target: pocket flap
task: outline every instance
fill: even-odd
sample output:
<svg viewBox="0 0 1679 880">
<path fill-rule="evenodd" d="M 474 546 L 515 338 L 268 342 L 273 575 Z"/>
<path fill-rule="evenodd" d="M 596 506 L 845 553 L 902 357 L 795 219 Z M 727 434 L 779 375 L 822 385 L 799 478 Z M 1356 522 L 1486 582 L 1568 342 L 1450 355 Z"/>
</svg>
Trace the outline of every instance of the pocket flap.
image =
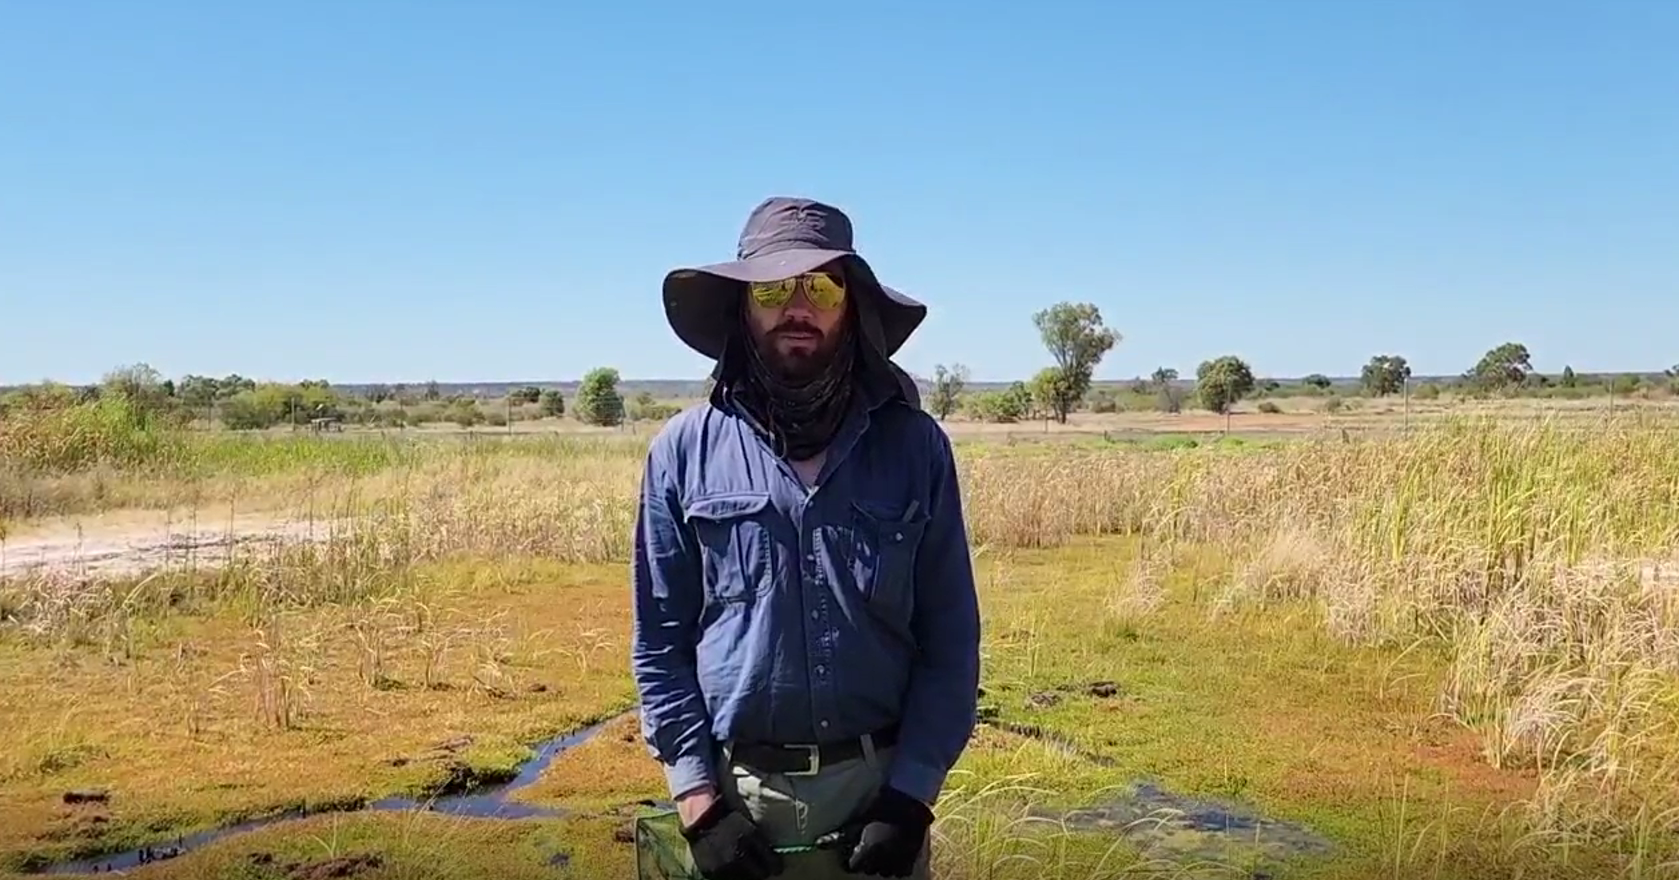
<svg viewBox="0 0 1679 880">
<path fill-rule="evenodd" d="M 686 505 L 684 513 L 689 520 L 697 519 L 720 521 L 753 515 L 763 510 L 769 505 L 770 497 L 769 493 L 731 493 L 709 496 L 693 500 Z"/>
<path fill-rule="evenodd" d="M 906 505 L 894 505 L 890 506 L 871 500 L 854 499 L 851 503 L 853 508 L 869 519 L 884 526 L 914 526 L 924 522 L 929 518 L 916 501 L 912 500 Z"/>
</svg>

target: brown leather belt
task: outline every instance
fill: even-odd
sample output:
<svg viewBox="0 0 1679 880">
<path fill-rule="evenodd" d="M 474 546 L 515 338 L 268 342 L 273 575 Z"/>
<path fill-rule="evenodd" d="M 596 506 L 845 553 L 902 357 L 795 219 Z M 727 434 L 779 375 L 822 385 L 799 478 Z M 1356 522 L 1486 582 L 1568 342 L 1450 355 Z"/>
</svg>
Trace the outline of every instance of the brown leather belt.
<svg viewBox="0 0 1679 880">
<path fill-rule="evenodd" d="M 863 739 L 858 737 L 824 744 L 780 744 L 736 743 L 732 746 L 731 757 L 734 763 L 760 772 L 796 776 L 814 776 L 824 766 L 864 756 Z M 892 746 L 897 742 L 898 729 L 895 725 L 870 734 L 872 745 L 877 750 Z"/>
</svg>

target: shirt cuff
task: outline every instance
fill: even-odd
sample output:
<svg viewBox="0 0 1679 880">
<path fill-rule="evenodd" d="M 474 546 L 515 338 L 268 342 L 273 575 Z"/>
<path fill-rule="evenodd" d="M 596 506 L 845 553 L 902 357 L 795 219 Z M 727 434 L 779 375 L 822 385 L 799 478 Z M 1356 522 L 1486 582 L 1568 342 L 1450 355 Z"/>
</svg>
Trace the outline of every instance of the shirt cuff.
<svg viewBox="0 0 1679 880">
<path fill-rule="evenodd" d="M 930 807 L 936 803 L 948 772 L 928 764 L 902 758 L 896 758 L 889 771 L 886 782 L 889 786 L 926 804 Z"/>
<path fill-rule="evenodd" d="M 671 798 L 676 798 L 690 791 L 708 786 L 714 786 L 709 763 L 705 757 L 696 755 L 678 757 L 674 763 L 663 767 Z"/>
</svg>

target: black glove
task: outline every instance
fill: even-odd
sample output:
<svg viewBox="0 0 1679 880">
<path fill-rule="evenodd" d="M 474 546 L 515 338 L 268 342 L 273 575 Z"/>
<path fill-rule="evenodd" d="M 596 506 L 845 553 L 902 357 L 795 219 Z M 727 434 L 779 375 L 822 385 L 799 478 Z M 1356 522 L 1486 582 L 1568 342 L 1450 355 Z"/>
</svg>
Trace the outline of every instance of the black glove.
<svg viewBox="0 0 1679 880">
<path fill-rule="evenodd" d="M 729 807 L 722 797 L 718 796 L 707 810 L 690 825 L 680 831 L 688 843 L 697 869 L 708 880 L 767 880 L 780 874 L 784 868 L 783 856 L 776 852 L 749 816 Z"/>
<path fill-rule="evenodd" d="M 934 820 L 931 810 L 922 802 L 888 786 L 882 788 L 874 802 L 852 822 L 850 839 L 852 846 L 847 863 L 847 870 L 855 874 L 895 877 L 909 877 L 926 843 L 929 828 Z"/>
</svg>

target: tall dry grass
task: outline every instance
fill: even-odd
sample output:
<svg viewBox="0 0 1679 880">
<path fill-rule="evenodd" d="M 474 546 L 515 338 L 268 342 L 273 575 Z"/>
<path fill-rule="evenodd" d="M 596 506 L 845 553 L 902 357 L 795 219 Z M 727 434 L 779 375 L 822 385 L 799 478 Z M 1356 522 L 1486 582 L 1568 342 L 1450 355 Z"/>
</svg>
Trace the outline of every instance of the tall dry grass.
<svg viewBox="0 0 1679 880">
<path fill-rule="evenodd" d="M 1425 641 L 1445 647 L 1454 661 L 1439 694 L 1439 711 L 1478 733 L 1490 764 L 1534 768 L 1544 781 L 1532 815 L 1535 831 L 1561 839 L 1592 833 L 1620 815 L 1655 815 L 1679 805 L 1679 562 L 1679 427 L 1633 417 L 1590 427 L 1456 420 L 1409 435 L 1360 440 L 1335 437 L 1272 446 L 1157 450 L 961 445 L 959 455 L 969 530 L 976 547 L 1042 548 L 1092 534 L 1141 534 L 1159 552 L 1140 562 L 1128 595 L 1115 599 L 1114 614 L 1135 617 L 1159 601 L 1160 566 L 1177 543 L 1217 547 L 1232 563 L 1208 613 L 1243 604 L 1311 602 L 1330 631 L 1349 641 L 1403 646 Z M 257 485 L 308 475 L 291 510 L 325 522 L 313 541 L 239 547 L 206 571 L 155 577 L 114 590 L 63 575 L 36 574 L 0 583 L 0 621 L 44 638 L 74 631 L 97 634 L 110 615 L 196 598 L 255 597 L 255 606 L 355 600 L 396 590 L 411 565 L 463 553 L 591 562 L 625 560 L 643 447 L 631 441 L 545 439 L 397 443 L 352 440 L 216 441 L 197 447 L 172 469 Z"/>
</svg>

